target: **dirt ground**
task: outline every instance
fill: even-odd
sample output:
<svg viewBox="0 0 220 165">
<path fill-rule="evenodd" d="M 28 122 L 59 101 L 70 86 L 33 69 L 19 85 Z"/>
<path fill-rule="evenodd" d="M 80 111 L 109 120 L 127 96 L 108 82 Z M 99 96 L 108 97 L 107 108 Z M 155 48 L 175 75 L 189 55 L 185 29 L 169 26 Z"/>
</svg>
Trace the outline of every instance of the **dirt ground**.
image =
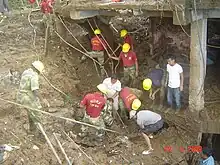
<svg viewBox="0 0 220 165">
<path fill-rule="evenodd" d="M 52 84 L 66 93 L 71 97 L 71 103 L 64 104 L 67 100 L 64 99 L 61 94 L 56 91 L 41 77 L 40 80 L 40 91 L 43 97 L 47 99 L 51 106 L 50 109 L 44 107 L 44 110 L 60 116 L 71 118 L 79 118 L 77 105 L 85 93 L 95 90 L 95 86 L 100 82 L 92 62 L 89 60 L 81 65 L 80 60 L 81 54 L 67 47 L 62 46 L 59 39 L 53 33 L 52 40 L 50 40 L 50 50 L 47 57 L 44 56 L 44 29 L 41 21 L 42 15 L 37 13 L 32 16 L 37 33 L 36 40 L 36 46 L 33 46 L 33 30 L 28 21 L 27 14 L 12 14 L 11 17 L 4 20 L 0 25 L 0 76 L 1 80 L 0 93 L 0 98 L 12 101 L 15 101 L 17 91 L 19 82 L 19 76 L 25 69 L 29 68 L 32 61 L 39 59 L 44 62 L 46 69 L 46 76 Z M 143 138 L 137 134 L 136 127 L 132 121 L 127 122 L 129 135 L 117 120 L 116 120 L 111 129 L 121 132 L 124 135 L 120 135 L 108 132 L 101 146 L 95 146 L 81 143 L 77 136 L 74 140 L 79 144 L 80 148 L 88 154 L 98 165 L 105 165 L 109 164 L 114 165 L 128 164 L 137 165 L 162 165 L 166 163 L 178 163 L 182 165 L 186 164 L 183 157 L 184 153 L 179 152 L 180 147 L 188 148 L 186 147 L 195 144 L 195 140 L 184 132 L 171 125 L 167 130 L 161 134 L 156 136 L 152 141 L 154 152 L 149 155 L 143 155 L 142 151 L 146 150 L 147 146 Z M 56 159 L 46 142 L 33 136 L 27 129 L 28 124 L 27 115 L 25 109 L 16 106 L 3 101 L 1 101 L 0 116 L 0 144 L 10 144 L 20 146 L 20 149 L 11 152 L 9 157 L 4 164 L 9 165 L 58 165 Z M 53 133 L 57 133 L 60 140 L 67 154 L 73 162 L 73 164 L 80 165 L 85 165 L 94 164 L 87 157 L 74 147 L 74 145 L 65 135 L 63 131 L 69 133 L 71 131 L 77 135 L 79 131 L 79 125 L 59 119 L 44 115 L 42 118 L 42 124 L 64 164 L 67 164 L 54 138 Z M 174 150 L 170 153 L 164 151 L 164 146 L 171 146 Z M 13 76 L 8 75 L 10 69 L 14 72 Z M 35 144 L 39 149 L 34 149 Z M 18 72 L 17 76 L 14 71 Z"/>
</svg>

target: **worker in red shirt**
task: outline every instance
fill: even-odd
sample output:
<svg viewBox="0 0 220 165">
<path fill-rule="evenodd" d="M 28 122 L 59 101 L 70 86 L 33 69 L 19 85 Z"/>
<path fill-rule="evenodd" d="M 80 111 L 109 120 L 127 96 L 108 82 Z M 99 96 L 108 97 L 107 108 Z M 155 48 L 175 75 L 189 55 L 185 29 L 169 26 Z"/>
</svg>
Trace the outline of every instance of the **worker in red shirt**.
<svg viewBox="0 0 220 165">
<path fill-rule="evenodd" d="M 41 10 L 44 14 L 51 14 L 53 11 L 53 6 L 54 0 L 42 0 L 40 4 Z"/>
<path fill-rule="evenodd" d="M 85 110 L 85 114 L 83 120 L 83 122 L 89 123 L 90 124 L 95 125 L 101 128 L 105 128 L 105 125 L 103 120 L 101 116 L 101 113 L 105 105 L 106 101 L 103 94 L 98 92 L 94 92 L 96 93 L 90 93 L 86 95 L 80 103 L 80 108 L 86 109 Z M 84 134 L 79 134 L 84 136 L 87 134 L 88 128 L 88 127 L 83 125 L 81 129 L 83 133 Z M 96 135 L 101 138 L 104 134 L 104 133 L 103 129 L 100 129 L 96 131 Z"/>
<path fill-rule="evenodd" d="M 129 112 L 132 110 L 138 110 L 140 108 L 141 104 L 141 102 L 137 97 L 133 91 L 134 90 L 132 90 L 128 87 L 124 87 L 120 92 L 119 97 L 120 95 L 119 101 L 120 115 L 124 120 L 125 118 L 129 119 Z"/>
<path fill-rule="evenodd" d="M 103 63 L 104 65 L 104 52 L 106 48 L 106 43 L 102 37 L 101 36 L 101 31 L 100 29 L 96 29 L 94 32 L 95 36 L 91 39 L 91 43 L 92 51 L 87 53 L 93 58 L 97 58 L 98 62 L 103 66 L 100 66 L 102 78 L 103 77 L 105 76 L 104 68 Z M 82 56 L 81 61 L 82 63 L 86 58 L 86 56 Z"/>
<path fill-rule="evenodd" d="M 113 59 L 118 60 L 122 60 L 123 65 L 124 69 L 124 77 L 123 79 L 124 83 L 130 86 L 132 86 L 136 77 L 138 76 L 138 63 L 136 53 L 130 50 L 130 45 L 127 43 L 125 43 L 122 47 L 122 51 L 119 56 L 120 57 L 109 56 Z M 127 83 L 129 83 L 130 81 L 130 84 Z M 131 81 L 130 80 L 131 77 Z"/>
<path fill-rule="evenodd" d="M 120 31 L 120 37 L 123 38 L 123 44 L 128 43 L 130 46 L 132 51 L 133 49 L 133 41 L 130 35 L 129 36 L 127 30 L 124 29 Z"/>
</svg>

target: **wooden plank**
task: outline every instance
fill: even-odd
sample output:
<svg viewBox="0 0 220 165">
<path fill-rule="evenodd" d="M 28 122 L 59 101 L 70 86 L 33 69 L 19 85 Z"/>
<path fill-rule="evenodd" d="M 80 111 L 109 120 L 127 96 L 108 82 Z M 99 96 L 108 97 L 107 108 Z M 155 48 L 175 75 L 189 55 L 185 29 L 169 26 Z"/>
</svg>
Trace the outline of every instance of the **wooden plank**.
<svg viewBox="0 0 220 165">
<path fill-rule="evenodd" d="M 209 133 L 216 134 L 220 134 L 220 121 L 217 121 L 210 120 L 206 121 L 203 121 L 201 124 L 200 131 L 203 133 Z"/>
</svg>

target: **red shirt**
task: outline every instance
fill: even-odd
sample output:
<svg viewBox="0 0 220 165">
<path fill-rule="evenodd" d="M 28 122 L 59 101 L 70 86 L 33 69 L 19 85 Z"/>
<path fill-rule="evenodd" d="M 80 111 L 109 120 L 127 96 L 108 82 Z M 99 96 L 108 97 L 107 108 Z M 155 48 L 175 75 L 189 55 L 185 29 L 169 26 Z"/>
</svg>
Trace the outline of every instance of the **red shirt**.
<svg viewBox="0 0 220 165">
<path fill-rule="evenodd" d="M 106 45 L 105 41 L 101 38 L 97 36 L 93 37 L 91 40 L 92 50 L 95 51 L 101 51 L 105 50 L 106 46 Z"/>
<path fill-rule="evenodd" d="M 89 93 L 91 94 L 87 94 L 83 99 L 80 104 L 86 106 L 86 111 L 87 115 L 88 115 L 93 118 L 96 118 L 100 116 L 101 112 L 105 105 L 106 101 L 106 99 L 99 93 Z"/>
<path fill-rule="evenodd" d="M 36 0 L 28 0 L 30 4 L 32 4 L 36 2 Z"/>
<path fill-rule="evenodd" d="M 133 41 L 131 37 L 132 36 L 126 35 L 124 39 L 124 43 L 128 43 L 130 46 L 132 51 L 133 47 Z"/>
<path fill-rule="evenodd" d="M 123 100 L 124 104 L 128 111 L 132 110 L 131 109 L 131 105 L 134 99 L 138 99 L 137 98 L 134 94 L 131 93 L 129 88 L 128 87 L 124 87 L 120 92 L 120 98 Z"/>
<path fill-rule="evenodd" d="M 130 67 L 134 65 L 135 65 L 135 63 L 137 60 L 136 53 L 132 51 L 130 51 L 127 53 L 121 52 L 119 56 L 119 59 L 121 59 L 123 63 L 123 66 L 126 67 Z"/>
<path fill-rule="evenodd" d="M 53 4 L 54 0 L 42 0 L 40 4 L 41 8 L 41 11 L 46 14 L 51 13 L 52 13 L 53 9 L 52 11 L 52 8 L 49 6 Z"/>
</svg>

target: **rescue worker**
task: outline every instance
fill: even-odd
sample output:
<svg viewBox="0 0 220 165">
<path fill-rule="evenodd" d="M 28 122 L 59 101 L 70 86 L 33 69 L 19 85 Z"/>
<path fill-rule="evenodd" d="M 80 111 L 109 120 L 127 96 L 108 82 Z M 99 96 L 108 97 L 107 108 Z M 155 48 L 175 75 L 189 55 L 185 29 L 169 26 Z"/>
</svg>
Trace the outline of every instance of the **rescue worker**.
<svg viewBox="0 0 220 165">
<path fill-rule="evenodd" d="M 106 48 L 106 43 L 102 37 L 101 36 L 101 31 L 100 29 L 96 29 L 94 32 L 95 35 L 91 40 L 92 51 L 87 53 L 93 58 L 97 58 L 98 62 L 102 65 L 100 66 L 101 68 L 101 74 L 104 78 L 105 74 L 104 69 L 103 63 L 104 65 L 104 52 Z M 86 56 L 84 56 L 86 55 L 82 56 L 81 61 L 84 62 L 82 61 L 86 60 Z"/>
<path fill-rule="evenodd" d="M 120 31 L 120 37 L 123 38 L 123 44 L 128 43 L 130 46 L 132 51 L 133 49 L 134 51 L 133 47 L 133 41 L 130 35 L 129 35 L 127 30 L 124 29 Z"/>
<path fill-rule="evenodd" d="M 54 0 L 42 0 L 40 4 L 39 4 L 41 8 L 41 10 L 44 14 L 43 16 L 43 20 L 46 26 L 47 27 L 51 26 L 49 27 L 54 28 L 52 27 L 53 23 L 53 16 L 52 18 L 53 8 Z"/>
<path fill-rule="evenodd" d="M 167 78 L 168 76 L 166 71 L 159 67 L 159 63 L 157 66 L 156 64 L 156 68 L 152 69 L 148 74 L 146 79 L 144 79 L 143 84 L 143 89 L 149 91 L 149 98 L 152 100 L 156 99 L 155 98 L 156 93 L 160 91 L 160 106 L 162 106 L 164 101 L 165 95 L 165 90 L 167 83 Z"/>
<path fill-rule="evenodd" d="M 130 45 L 127 43 L 125 43 L 122 47 L 122 51 L 119 56 L 119 57 L 110 56 L 110 58 L 117 60 L 122 60 L 122 61 L 124 68 L 124 79 L 123 77 L 124 84 L 129 85 L 127 86 L 132 86 L 134 85 L 134 81 L 135 79 L 138 75 L 138 63 L 136 53 L 130 50 Z M 129 83 L 130 81 L 130 84 L 127 83 Z M 131 78 L 131 81 L 130 80 Z"/>
<path fill-rule="evenodd" d="M 119 93 L 121 90 L 121 83 L 118 79 L 116 75 L 112 75 L 111 77 L 104 79 L 103 84 L 105 84 L 108 90 L 107 95 L 106 93 L 107 98 L 111 98 L 115 101 L 113 102 L 114 110 L 116 110 L 117 112 L 118 108 L 118 103 Z"/>
<path fill-rule="evenodd" d="M 104 121 L 105 125 L 110 126 L 113 124 L 113 119 L 114 121 L 113 114 L 113 102 L 114 102 L 113 98 L 107 96 L 111 95 L 111 91 L 108 89 L 107 85 L 102 83 L 103 84 L 100 84 L 96 87 L 100 90 L 99 91 L 103 93 L 105 98 L 107 98 L 107 100 L 104 108 L 103 109 L 102 114 L 101 112 L 102 116 L 102 117 Z"/>
<path fill-rule="evenodd" d="M 54 0 L 42 0 L 40 4 L 41 10 L 45 15 L 49 15 L 53 12 L 53 8 Z"/>
<path fill-rule="evenodd" d="M 145 139 L 149 148 L 149 150 L 145 151 L 144 154 L 148 154 L 153 150 L 152 146 L 150 142 L 150 138 L 154 138 L 153 137 L 151 134 L 156 132 L 162 128 L 164 124 L 164 122 L 161 116 L 161 115 L 158 114 L 154 112 L 147 110 L 143 110 L 137 111 L 133 110 L 129 112 L 130 119 L 135 119 L 137 123 L 137 124 L 140 128 L 140 131 L 142 135 Z"/>
<path fill-rule="evenodd" d="M 114 102 L 112 98 L 108 98 L 102 112 L 101 113 L 103 119 L 106 126 L 110 127 L 113 123 L 114 120 L 113 115 L 113 102 Z"/>
<path fill-rule="evenodd" d="M 126 87 L 123 87 L 121 91 L 119 95 L 120 95 L 119 101 L 120 115 L 123 119 L 129 118 L 129 112 L 132 110 L 138 110 L 140 108 L 141 104 L 141 102 L 137 97 L 132 91 L 130 88 Z"/>
<path fill-rule="evenodd" d="M 101 140 L 101 139 L 104 134 L 104 130 L 101 128 L 105 128 L 105 126 L 101 113 L 105 105 L 106 101 L 103 94 L 99 92 L 94 92 L 96 93 L 90 93 L 86 95 L 85 96 L 80 103 L 80 108 L 85 109 L 85 116 L 84 114 L 83 122 L 87 123 L 100 127 L 100 129 L 98 130 L 96 130 L 95 135 L 99 138 L 96 140 Z M 88 133 L 88 126 L 84 126 L 84 124 L 81 128 L 81 129 L 83 133 L 79 135 L 84 136 Z"/>
<path fill-rule="evenodd" d="M 17 99 L 18 103 L 19 103 L 34 109 L 41 109 L 42 107 L 40 101 L 41 101 L 46 105 L 49 107 L 50 106 L 47 100 L 42 98 L 42 97 L 39 92 L 39 74 L 41 74 L 42 73 L 44 69 L 44 65 L 43 64 L 41 61 L 34 61 L 32 64 L 32 68 L 30 68 L 26 70 L 23 72 L 21 77 L 19 90 L 17 95 Z M 32 111 L 28 109 L 27 109 L 29 121 L 29 130 L 33 132 L 36 132 L 37 128 L 36 124 L 39 123 L 39 113 L 35 112 L 37 111 Z"/>
</svg>

